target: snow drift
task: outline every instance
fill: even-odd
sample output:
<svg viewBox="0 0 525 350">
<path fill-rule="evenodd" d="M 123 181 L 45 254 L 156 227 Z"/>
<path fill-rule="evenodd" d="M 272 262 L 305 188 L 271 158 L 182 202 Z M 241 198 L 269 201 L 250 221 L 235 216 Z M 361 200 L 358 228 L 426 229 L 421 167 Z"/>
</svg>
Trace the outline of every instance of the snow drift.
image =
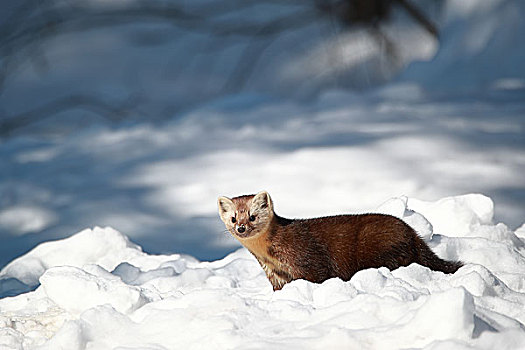
<svg viewBox="0 0 525 350">
<path fill-rule="evenodd" d="M 0 344 L 9 349 L 198 349 L 323 348 L 397 349 L 402 348 L 453 349 L 513 349 L 525 347 L 525 248 L 525 226 L 512 233 L 504 224 L 492 224 L 493 203 L 487 196 L 472 194 L 429 202 L 404 197 L 391 199 L 376 210 L 398 216 L 413 226 L 442 258 L 462 260 L 467 264 L 451 276 L 415 264 L 392 271 L 382 268 L 359 271 L 348 283 L 334 278 L 319 285 L 298 279 L 275 293 L 257 262 L 246 249 L 240 249 L 221 260 L 203 263 L 188 255 L 147 255 L 124 235 L 111 228 L 88 229 L 64 240 L 44 243 L 7 265 L 0 273 L 0 288 L 11 286 L 11 294 L 39 285 L 34 291 L 0 300 Z"/>
</svg>

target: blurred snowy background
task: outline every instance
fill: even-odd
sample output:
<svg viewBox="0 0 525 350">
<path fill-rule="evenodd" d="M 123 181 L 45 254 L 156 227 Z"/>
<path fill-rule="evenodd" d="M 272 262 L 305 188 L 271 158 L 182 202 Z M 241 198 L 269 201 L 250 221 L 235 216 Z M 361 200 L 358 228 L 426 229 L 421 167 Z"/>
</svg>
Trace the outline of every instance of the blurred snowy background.
<svg viewBox="0 0 525 350">
<path fill-rule="evenodd" d="M 495 200 L 495 219 L 515 229 L 525 222 L 525 20 L 525 2 L 518 0 L 377 1 L 339 0 L 203 0 L 177 1 L 25 0 L 0 2 L 0 267 L 41 242 L 64 237 L 87 227 L 107 225 L 124 232 L 149 253 L 187 253 L 204 260 L 220 259 L 239 245 L 225 233 L 216 213 L 216 197 L 253 193 L 263 189 L 271 193 L 278 213 L 291 218 L 373 210 L 390 198 L 403 195 L 425 200 L 469 193 L 483 193 Z"/>
</svg>

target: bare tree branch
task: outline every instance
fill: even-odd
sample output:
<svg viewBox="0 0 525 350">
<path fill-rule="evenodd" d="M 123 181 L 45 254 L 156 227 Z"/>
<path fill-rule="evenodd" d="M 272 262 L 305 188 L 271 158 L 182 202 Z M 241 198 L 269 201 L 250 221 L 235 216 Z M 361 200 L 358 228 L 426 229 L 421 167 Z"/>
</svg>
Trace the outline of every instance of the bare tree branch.
<svg viewBox="0 0 525 350">
<path fill-rule="evenodd" d="M 436 25 L 429 20 L 418 8 L 406 0 L 396 0 L 416 21 L 432 35 L 436 38 L 439 38 L 439 32 Z"/>
</svg>

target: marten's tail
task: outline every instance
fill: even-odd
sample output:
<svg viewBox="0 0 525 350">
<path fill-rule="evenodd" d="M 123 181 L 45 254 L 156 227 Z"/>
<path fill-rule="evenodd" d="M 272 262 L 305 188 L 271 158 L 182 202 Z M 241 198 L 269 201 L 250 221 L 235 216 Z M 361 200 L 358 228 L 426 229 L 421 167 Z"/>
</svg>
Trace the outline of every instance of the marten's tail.
<svg viewBox="0 0 525 350">
<path fill-rule="evenodd" d="M 419 246 L 418 253 L 419 262 L 418 263 L 431 269 L 436 271 L 440 271 L 446 273 L 455 273 L 459 268 L 463 266 L 463 263 L 458 261 L 447 261 L 440 258 L 431 250 L 423 240 L 419 239 L 418 238 L 417 242 Z"/>
</svg>

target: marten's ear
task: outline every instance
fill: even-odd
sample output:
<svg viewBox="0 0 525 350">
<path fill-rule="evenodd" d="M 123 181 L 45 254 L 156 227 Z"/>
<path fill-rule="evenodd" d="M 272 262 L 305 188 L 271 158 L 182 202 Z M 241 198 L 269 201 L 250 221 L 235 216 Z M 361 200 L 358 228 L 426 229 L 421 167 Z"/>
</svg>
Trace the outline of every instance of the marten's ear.
<svg viewBox="0 0 525 350">
<path fill-rule="evenodd" d="M 220 197 L 219 196 L 217 204 L 218 203 L 219 214 L 221 218 L 221 220 L 225 223 L 229 223 L 231 219 L 231 217 L 235 216 L 235 205 L 231 199 L 226 197 Z"/>
<path fill-rule="evenodd" d="M 250 211 L 253 215 L 257 215 L 258 213 L 265 212 L 273 212 L 273 204 L 270 196 L 266 191 L 262 191 L 258 193 L 253 197 L 251 206 Z"/>
</svg>

